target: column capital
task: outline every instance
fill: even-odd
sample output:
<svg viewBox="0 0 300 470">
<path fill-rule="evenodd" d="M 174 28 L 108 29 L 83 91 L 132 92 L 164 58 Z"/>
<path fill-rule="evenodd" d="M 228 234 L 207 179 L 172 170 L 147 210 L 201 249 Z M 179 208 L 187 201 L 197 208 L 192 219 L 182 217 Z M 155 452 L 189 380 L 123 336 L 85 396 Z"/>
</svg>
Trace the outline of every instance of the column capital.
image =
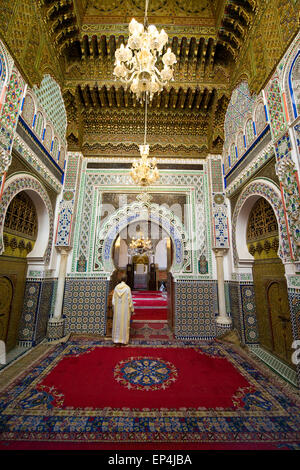
<svg viewBox="0 0 300 470">
<path fill-rule="evenodd" d="M 219 256 L 217 257 L 222 257 L 228 252 L 229 248 L 212 248 L 212 249 L 214 252 L 216 257 Z"/>
<path fill-rule="evenodd" d="M 62 255 L 67 255 L 69 254 L 73 247 L 71 246 L 55 246 L 56 250 Z"/>
</svg>

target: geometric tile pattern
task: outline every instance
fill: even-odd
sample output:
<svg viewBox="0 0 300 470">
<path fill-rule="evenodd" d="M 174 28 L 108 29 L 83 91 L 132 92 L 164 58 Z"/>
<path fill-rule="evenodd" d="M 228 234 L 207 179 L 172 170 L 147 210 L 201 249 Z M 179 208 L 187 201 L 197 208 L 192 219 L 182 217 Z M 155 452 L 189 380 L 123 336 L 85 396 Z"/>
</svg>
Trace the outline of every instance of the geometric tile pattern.
<svg viewBox="0 0 300 470">
<path fill-rule="evenodd" d="M 243 81 L 232 93 L 230 101 L 226 114 L 224 128 L 225 126 L 225 135 L 226 141 L 231 138 L 233 134 L 235 134 L 240 126 L 242 120 L 243 122 L 247 116 L 247 115 L 252 114 L 253 107 L 255 102 L 255 97 L 252 97 L 249 88 L 247 81 Z"/>
<path fill-rule="evenodd" d="M 245 285 L 241 284 L 240 286 L 242 306 L 243 324 L 244 333 L 245 339 L 245 344 L 253 344 L 258 343 L 259 339 L 258 327 L 257 323 L 256 308 L 255 297 L 254 286 L 250 284 Z"/>
<path fill-rule="evenodd" d="M 46 112 L 49 117 L 54 124 L 57 131 L 61 139 L 64 141 L 66 133 L 67 121 L 66 113 L 64 103 L 59 85 L 56 82 L 50 75 L 45 75 L 41 83 L 40 88 L 34 87 L 34 92 L 38 99 L 39 103 Z"/>
<path fill-rule="evenodd" d="M 34 333 L 36 321 L 36 317 L 39 303 L 40 292 L 41 288 L 41 281 L 28 281 L 27 279 L 25 288 L 24 301 L 19 333 L 19 341 L 24 342 L 30 342 L 32 345 L 34 338 Z"/>
<path fill-rule="evenodd" d="M 193 339 L 209 339 L 216 337 L 216 325 L 215 318 L 218 312 L 217 287 L 216 281 L 187 281 L 181 280 L 175 282 L 175 316 L 174 333 L 176 338 L 192 340 Z"/>
<path fill-rule="evenodd" d="M 101 191 L 108 187 L 112 188 L 117 187 L 119 191 L 124 186 L 124 193 L 132 188 L 132 191 L 140 189 L 133 185 L 128 170 L 111 170 L 109 173 L 102 170 L 85 170 L 82 175 L 79 199 L 79 210 L 80 214 L 76 223 L 76 234 L 74 250 L 72 271 L 76 271 L 77 263 L 78 259 L 85 260 L 89 260 L 92 252 L 93 254 L 96 232 L 96 225 L 95 216 L 93 217 L 97 202 L 100 204 L 101 198 Z M 192 203 L 196 209 L 193 214 L 193 225 L 195 228 L 194 232 L 197 238 L 197 247 L 199 255 L 203 254 L 208 257 L 207 250 L 207 240 L 210 229 L 207 222 L 209 219 L 209 207 L 205 204 L 206 190 L 206 175 L 200 173 L 194 174 L 187 172 L 183 174 L 177 171 L 172 172 L 162 171 L 160 175 L 160 187 L 165 186 L 180 191 L 180 186 L 186 186 L 191 188 Z M 88 264 L 87 271 L 93 271 L 93 263 L 91 258 Z"/>
<path fill-rule="evenodd" d="M 284 81 L 284 88 L 287 104 L 289 119 L 291 123 L 299 116 L 300 112 L 299 76 L 300 56 L 300 35 L 299 32 L 289 49 L 284 56 L 278 70 L 282 71 L 281 72 L 281 76 Z"/>
<path fill-rule="evenodd" d="M 291 319 L 293 335 L 294 340 L 300 340 L 300 289 L 292 289 L 288 288 L 288 294 L 290 310 Z M 297 367 L 298 381 L 300 386 L 300 363 Z"/>
<path fill-rule="evenodd" d="M 52 322 L 48 322 L 47 333 L 47 338 L 48 342 L 55 341 L 60 339 L 63 338 L 64 334 L 64 319 L 59 319 L 54 321 L 52 318 Z"/>
<path fill-rule="evenodd" d="M 295 260 L 300 260 L 300 230 L 299 217 L 295 214 L 299 214 L 300 208 L 300 193 L 299 178 L 295 163 L 292 158 L 291 149 L 291 141 L 288 133 L 286 133 L 274 145 L 276 150 L 277 161 L 276 168 L 276 172 L 280 182 L 282 194 L 283 206 L 287 222 L 291 256 Z"/>
<path fill-rule="evenodd" d="M 298 154 L 299 157 L 300 155 L 300 124 L 298 124 L 294 126 L 294 131 L 296 139 Z"/>
<path fill-rule="evenodd" d="M 259 337 L 256 312 L 255 296 L 253 283 L 248 282 L 244 283 L 229 281 L 229 288 L 230 310 L 233 321 L 233 326 L 237 329 L 243 344 L 257 344 L 259 341 Z"/>
<path fill-rule="evenodd" d="M 26 280 L 23 308 L 20 324 L 19 333 L 19 341 L 23 344 L 30 344 L 33 346 L 37 344 L 45 338 L 46 334 L 48 321 L 52 298 L 53 286 L 53 280 L 49 279 L 45 280 Z"/>
<path fill-rule="evenodd" d="M 71 332 L 84 333 L 92 333 L 104 336 L 106 331 L 106 316 L 107 294 L 109 281 L 102 279 L 77 279 L 67 278 L 65 285 L 64 303 L 63 310 L 63 315 L 65 319 L 65 335 Z"/>
<path fill-rule="evenodd" d="M 8 85 L 4 103 L 3 107 L 1 111 L 0 124 L 0 144 L 5 150 L 11 151 L 19 114 L 21 106 L 22 98 L 24 90 L 25 83 L 22 77 L 15 67 L 11 75 Z"/>
<path fill-rule="evenodd" d="M 288 132 L 284 133 L 281 137 L 275 144 L 276 157 L 277 161 L 279 161 L 283 158 L 287 156 L 288 156 L 292 149 L 292 146 L 289 134 Z"/>
<path fill-rule="evenodd" d="M 212 207 L 213 229 L 212 235 L 213 237 L 212 243 L 214 248 L 229 248 L 228 218 L 227 215 L 227 206 L 223 186 L 223 182 L 221 162 L 221 157 L 219 158 L 210 158 L 209 161 L 211 188 L 211 203 Z"/>
<path fill-rule="evenodd" d="M 7 75 L 8 73 L 6 59 L 4 55 L 4 51 L 2 51 L 2 48 L 0 44 L 0 94 L 1 94 L 3 87 L 7 78 Z"/>
<path fill-rule="evenodd" d="M 245 344 L 244 322 L 243 321 L 242 304 L 240 286 L 239 282 L 229 281 L 229 288 L 230 310 L 231 314 L 233 323 L 233 327 L 238 331 L 240 337 L 243 344 Z"/>
<path fill-rule="evenodd" d="M 280 84 L 278 78 L 274 77 L 269 83 L 266 88 L 265 91 L 270 119 L 270 125 L 272 134 L 274 139 L 275 139 L 281 135 L 287 127 L 285 113 L 282 101 L 282 97 L 281 93 Z"/>
<path fill-rule="evenodd" d="M 64 187 L 62 197 L 60 204 L 59 215 L 55 243 L 56 246 L 70 246 L 72 243 L 73 228 L 72 220 L 76 209 L 77 193 L 80 178 L 81 158 L 81 154 L 68 152 L 67 168 L 65 175 Z"/>
</svg>

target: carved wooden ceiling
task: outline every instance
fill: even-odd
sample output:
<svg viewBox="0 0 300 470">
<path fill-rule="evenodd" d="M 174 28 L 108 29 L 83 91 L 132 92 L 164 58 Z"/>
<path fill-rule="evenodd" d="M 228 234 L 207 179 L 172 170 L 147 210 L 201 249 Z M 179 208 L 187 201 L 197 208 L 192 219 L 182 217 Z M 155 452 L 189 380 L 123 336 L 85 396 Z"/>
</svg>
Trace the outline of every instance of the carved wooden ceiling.
<svg viewBox="0 0 300 470">
<path fill-rule="evenodd" d="M 186 154 L 196 156 L 221 152 L 224 138 L 223 128 L 225 115 L 231 92 L 241 79 L 248 79 L 250 90 L 259 92 L 298 30 L 299 24 L 299 0 L 149 0 L 148 21 L 166 29 L 169 37 L 169 45 L 177 58 L 173 82 L 158 96 L 154 98 L 149 110 L 149 143 L 156 146 L 165 145 L 176 154 L 176 147 L 186 148 Z M 144 13 L 144 0 L 2 0 L 0 4 L 0 35 L 30 85 L 39 84 L 45 73 L 50 73 L 60 84 L 65 102 L 68 118 L 67 137 L 70 149 L 81 149 L 89 155 L 104 147 L 109 154 L 108 145 L 112 145 L 111 153 L 115 154 L 119 145 L 121 155 L 125 153 L 124 146 L 128 145 L 132 155 L 132 144 L 137 143 L 143 132 L 143 110 L 131 94 L 113 79 L 114 55 L 116 48 L 127 40 L 129 23 L 132 17 L 142 22 Z"/>
</svg>

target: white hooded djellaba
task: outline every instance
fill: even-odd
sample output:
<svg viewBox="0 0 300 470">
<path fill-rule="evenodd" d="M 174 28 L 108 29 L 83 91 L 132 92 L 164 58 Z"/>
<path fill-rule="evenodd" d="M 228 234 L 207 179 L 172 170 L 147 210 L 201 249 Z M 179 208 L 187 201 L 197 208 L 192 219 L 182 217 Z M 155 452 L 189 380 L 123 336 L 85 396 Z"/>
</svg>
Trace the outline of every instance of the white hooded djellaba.
<svg viewBox="0 0 300 470">
<path fill-rule="evenodd" d="M 115 287 L 112 302 L 114 310 L 113 322 L 112 335 L 112 339 L 114 343 L 119 343 L 126 344 L 129 342 L 130 322 L 131 313 L 134 311 L 130 287 L 125 284 L 125 282 L 121 282 Z"/>
</svg>

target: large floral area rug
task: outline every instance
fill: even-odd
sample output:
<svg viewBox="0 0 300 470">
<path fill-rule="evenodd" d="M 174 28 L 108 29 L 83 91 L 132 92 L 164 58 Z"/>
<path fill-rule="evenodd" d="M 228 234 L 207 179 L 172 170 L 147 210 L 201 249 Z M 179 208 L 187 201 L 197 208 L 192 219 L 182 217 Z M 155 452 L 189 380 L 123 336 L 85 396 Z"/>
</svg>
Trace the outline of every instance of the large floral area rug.
<svg viewBox="0 0 300 470">
<path fill-rule="evenodd" d="M 54 446 L 64 443 L 73 446 L 83 443 L 121 443 L 136 444 L 136 448 L 147 443 L 164 443 L 172 448 L 183 448 L 184 444 L 199 447 L 203 445 L 232 448 L 299 448 L 300 438 L 299 398 L 296 393 L 278 383 L 273 377 L 260 369 L 254 361 L 241 351 L 230 345 L 213 341 L 199 344 L 167 342 L 155 345 L 146 341 L 124 347 L 114 345 L 107 341 L 79 339 L 53 346 L 37 361 L 7 386 L 0 396 L 0 438 L 7 449 L 16 442 L 45 443 Z"/>
</svg>

